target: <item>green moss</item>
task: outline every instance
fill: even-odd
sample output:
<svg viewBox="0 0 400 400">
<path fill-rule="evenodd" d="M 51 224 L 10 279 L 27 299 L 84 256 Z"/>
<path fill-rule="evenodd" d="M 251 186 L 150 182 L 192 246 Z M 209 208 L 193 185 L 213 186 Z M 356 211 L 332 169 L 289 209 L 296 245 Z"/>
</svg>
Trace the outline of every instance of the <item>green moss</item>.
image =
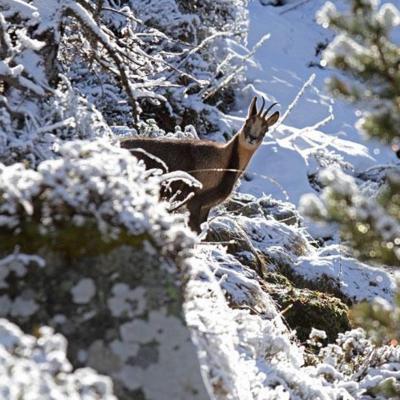
<svg viewBox="0 0 400 400">
<path fill-rule="evenodd" d="M 143 391 L 144 390 L 139 389 L 131 392 L 132 393 L 131 398 L 137 400 L 147 400 L 147 398 Z M 118 398 L 120 398 L 123 393 L 119 393 L 117 389 L 115 392 Z"/>
<path fill-rule="evenodd" d="M 41 249 L 49 249 L 66 257 L 75 258 L 85 256 L 91 256 L 108 253 L 115 248 L 125 244 L 130 246 L 137 247 L 141 245 L 145 239 L 150 240 L 150 237 L 146 234 L 134 236 L 122 229 L 117 237 L 112 239 L 105 239 L 94 222 L 87 223 L 83 226 L 67 225 L 65 223 L 57 227 L 48 228 L 48 232 L 42 233 L 40 224 L 33 222 L 26 222 L 21 224 L 17 233 L 11 231 L 3 228 L 0 232 L 0 252 L 8 253 L 12 252 L 17 245 L 21 251 L 27 253 L 34 253 Z"/>
<path fill-rule="evenodd" d="M 266 284 L 267 290 L 271 296 L 277 303 L 282 311 L 284 310 L 283 315 L 290 327 L 295 330 L 300 341 L 305 342 L 307 339 L 313 327 L 325 331 L 327 335 L 327 342 L 333 342 L 336 340 L 338 333 L 346 331 L 350 329 L 350 325 L 348 317 L 348 307 L 337 298 L 327 294 L 307 289 L 294 288 L 292 285 L 282 284 Z"/>
<path fill-rule="evenodd" d="M 267 248 L 263 250 L 263 254 L 259 255 L 264 266 L 274 266 L 274 271 L 266 270 L 262 277 L 263 286 L 276 302 L 283 312 L 283 316 L 291 328 L 296 330 L 298 339 L 304 343 L 308 338 L 312 328 L 324 330 L 327 334 L 327 341 L 332 343 L 336 340 L 338 333 L 351 329 L 347 313 L 348 309 L 346 303 L 350 303 L 349 299 L 345 298 L 337 286 L 337 282 L 328 277 L 322 277 L 316 281 L 307 281 L 302 277 L 295 274 L 289 263 L 289 258 L 285 249 L 280 250 Z M 207 236 L 206 241 L 230 243 L 226 246 L 228 252 L 245 265 L 255 270 L 258 268 L 256 261 L 244 255 L 254 254 L 254 248 L 250 247 L 249 240 L 245 238 L 243 232 L 233 229 L 210 229 Z M 276 203 L 270 199 L 263 199 L 262 210 L 260 202 L 256 203 L 249 197 L 239 196 L 226 205 L 230 212 L 252 215 L 265 215 L 265 209 L 271 215 L 284 219 L 286 223 L 293 224 L 298 223 L 295 213 L 286 213 L 286 207 L 279 208 L 280 203 Z M 305 253 L 305 242 L 293 240 L 290 250 L 294 255 L 301 255 Z"/>
<path fill-rule="evenodd" d="M 276 284 L 283 285 L 289 288 L 289 287 L 293 287 L 292 286 L 288 278 L 281 274 L 274 272 L 266 272 L 263 277 L 265 282 Z"/>
</svg>

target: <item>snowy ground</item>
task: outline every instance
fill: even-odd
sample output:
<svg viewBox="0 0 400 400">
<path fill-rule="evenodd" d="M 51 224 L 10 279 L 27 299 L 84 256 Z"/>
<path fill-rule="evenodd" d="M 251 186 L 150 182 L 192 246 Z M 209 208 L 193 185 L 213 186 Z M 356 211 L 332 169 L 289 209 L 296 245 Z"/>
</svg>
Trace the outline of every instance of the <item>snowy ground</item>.
<svg viewBox="0 0 400 400">
<path fill-rule="evenodd" d="M 259 1 L 252 0 L 249 5 L 250 18 L 249 48 L 253 47 L 264 34 L 271 33 L 270 39 L 256 52 L 254 66 L 248 69 L 248 77 L 252 84 L 247 87 L 238 106 L 237 117 L 245 117 L 250 98 L 255 94 L 264 95 L 270 101 L 279 101 L 282 116 L 305 85 L 303 93 L 281 125 L 267 135 L 262 146 L 254 156 L 247 175 L 249 181 L 243 180 L 240 190 L 254 195 L 271 194 L 274 198 L 292 202 L 297 206 L 302 195 L 314 191 L 307 177 L 332 162 L 344 167 L 348 173 L 356 173 L 378 165 L 399 162 L 392 151 L 376 142 L 366 141 L 355 128 L 357 108 L 329 96 L 325 88 L 325 81 L 334 71 L 318 68 L 319 57 L 316 53 L 317 43 L 326 43 L 334 35 L 316 24 L 315 15 L 325 2 L 324 0 L 294 1 L 282 7 L 262 6 Z M 327 257 L 320 254 L 311 259 L 298 261 L 296 271 L 307 279 L 318 279 L 322 274 L 337 280 L 348 297 L 358 299 L 379 296 L 390 298 L 394 280 L 387 271 L 368 267 L 350 258 L 343 257 L 340 253 Z M 308 220 L 306 225 L 312 234 L 323 234 L 321 229 Z M 334 234 L 336 229 L 329 227 L 325 236 Z M 339 0 L 339 6 L 345 2 Z"/>
<path fill-rule="evenodd" d="M 297 205 L 302 194 L 312 191 L 306 174 L 314 172 L 319 166 L 312 154 L 322 154 L 326 157 L 326 151 L 335 153 L 351 164 L 358 171 L 379 164 L 394 163 L 396 159 L 393 152 L 377 143 L 367 142 L 362 138 L 354 127 L 356 109 L 348 104 L 331 98 L 326 92 L 324 82 L 333 72 L 309 65 L 311 63 L 318 64 L 319 58 L 316 54 L 316 44 L 326 42 L 333 35 L 315 23 L 315 12 L 324 5 L 325 0 L 312 0 L 294 8 L 300 2 L 292 2 L 283 7 L 262 6 L 259 1 L 252 0 L 250 4 L 250 22 L 249 45 L 251 49 L 263 35 L 270 33 L 271 37 L 257 52 L 255 56 L 256 65 L 248 70 L 248 77 L 253 83 L 253 87 L 243 94 L 242 117 L 254 92 L 265 96 L 271 101 L 279 101 L 282 116 L 305 83 L 315 73 L 315 79 L 311 85 L 306 88 L 303 95 L 281 125 L 266 136 L 263 147 L 257 151 L 250 167 L 251 182 L 245 182 L 242 186 L 243 191 L 255 194 L 268 193 L 277 198 L 288 200 Z M 328 117 L 333 118 L 321 127 L 314 127 Z"/>
</svg>

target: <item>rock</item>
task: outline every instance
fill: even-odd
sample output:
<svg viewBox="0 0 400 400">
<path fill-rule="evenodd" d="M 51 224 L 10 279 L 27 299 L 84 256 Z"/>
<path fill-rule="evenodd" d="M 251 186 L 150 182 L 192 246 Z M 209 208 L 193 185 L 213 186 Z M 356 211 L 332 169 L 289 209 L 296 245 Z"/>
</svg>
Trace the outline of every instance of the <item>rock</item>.
<svg viewBox="0 0 400 400">
<path fill-rule="evenodd" d="M 351 328 L 348 316 L 348 307 L 340 300 L 334 296 L 317 291 L 293 287 L 287 279 L 281 275 L 270 273 L 266 278 L 267 282 L 264 286 L 265 289 L 276 302 L 283 313 L 283 316 L 290 328 L 296 330 L 297 338 L 304 343 L 308 338 L 312 328 L 316 328 L 325 331 L 327 335 L 327 342 L 331 343 L 335 341 L 339 333 L 345 332 Z"/>
<path fill-rule="evenodd" d="M 179 259 L 164 257 L 146 240 L 134 247 L 125 245 L 96 256 L 69 257 L 46 247 L 38 251 L 46 265 L 43 267 L 34 262 L 28 263 L 24 276 L 17 276 L 13 270 L 12 264 L 18 263 L 18 258 L 8 265 L 3 265 L 5 286 L 0 291 L 0 297 L 9 300 L 11 307 L 0 309 L 0 315 L 18 322 L 26 331 L 31 332 L 39 325 L 47 324 L 65 336 L 69 342 L 68 355 L 74 367 L 91 367 L 113 379 L 115 392 L 119 399 L 208 399 L 200 371 L 197 351 L 191 340 L 191 333 L 186 326 L 182 310 L 183 298 L 179 275 Z"/>
<path fill-rule="evenodd" d="M 275 199 L 270 196 L 263 196 L 258 198 L 252 195 L 245 193 L 235 192 L 230 199 L 225 202 L 223 207 L 225 211 L 238 215 L 249 217 L 263 216 L 267 219 L 271 219 L 271 218 L 289 225 L 297 225 L 303 220 L 292 203 L 280 201 Z"/>
<path fill-rule="evenodd" d="M 333 342 L 339 332 L 343 332 L 350 328 L 347 312 L 347 306 L 337 296 L 339 292 L 332 293 L 332 285 L 321 286 L 319 280 L 312 287 L 292 271 L 298 260 L 315 252 L 304 233 L 299 227 L 302 221 L 293 205 L 265 197 L 259 199 L 247 194 L 235 194 L 231 200 L 224 205 L 227 214 L 219 210 L 209 223 L 209 229 L 206 240 L 223 243 L 227 250 L 238 262 L 242 263 L 258 273 L 260 279 L 264 282 L 262 286 L 266 292 L 270 294 L 280 309 L 285 311 L 283 315 L 290 328 L 296 330 L 298 339 L 303 342 L 307 339 L 312 327 L 327 331 L 327 342 Z M 323 293 L 325 287 L 330 294 Z M 236 264 L 231 262 L 232 267 Z"/>
<path fill-rule="evenodd" d="M 273 218 L 267 219 L 262 215 L 245 217 L 240 215 L 236 216 L 224 215 L 226 216 L 216 216 L 209 223 L 209 230 L 207 234 L 206 241 L 219 242 L 227 246 L 228 252 L 236 257 L 242 262 L 251 266 L 262 275 L 262 271 L 272 267 L 277 267 L 290 264 L 299 256 L 307 254 L 311 251 L 311 246 L 303 232 L 295 227 L 278 221 Z"/>
<path fill-rule="evenodd" d="M 207 399 L 208 395 L 203 380 L 196 346 L 192 342 L 191 330 L 186 326 L 183 308 L 185 273 L 196 239 L 185 226 L 183 215 L 170 215 L 166 204 L 159 201 L 159 177 L 149 172 L 129 153 L 106 141 L 89 142 L 74 141 L 60 147 L 61 159 L 43 161 L 35 171 L 19 164 L 4 168 L 0 163 L 0 253 L 3 257 L 0 261 L 0 315 L 15 322 L 28 333 L 35 332 L 38 326 L 46 325 L 65 336 L 69 343 L 68 355 L 73 367 L 91 367 L 112 378 L 118 399 Z"/>
</svg>

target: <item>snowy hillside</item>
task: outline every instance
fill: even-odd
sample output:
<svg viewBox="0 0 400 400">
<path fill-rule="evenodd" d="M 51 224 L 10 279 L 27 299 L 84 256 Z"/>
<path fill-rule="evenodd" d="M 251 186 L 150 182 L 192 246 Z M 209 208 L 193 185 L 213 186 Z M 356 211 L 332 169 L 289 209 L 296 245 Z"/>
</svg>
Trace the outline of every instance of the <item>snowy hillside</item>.
<svg viewBox="0 0 400 400">
<path fill-rule="evenodd" d="M 251 182 L 242 184 L 241 190 L 252 193 L 266 193 L 283 200 L 288 200 L 297 205 L 301 196 L 313 190 L 309 184 L 307 176 L 330 163 L 350 163 L 345 166 L 359 172 L 376 165 L 396 162 L 396 157 L 389 148 L 362 138 L 354 126 L 356 109 L 347 103 L 334 99 L 326 92 L 325 81 L 333 72 L 328 69 L 319 69 L 320 54 L 316 55 L 318 45 L 327 43 L 332 36 L 330 32 L 319 26 L 315 20 L 315 15 L 325 2 L 321 0 L 307 1 L 296 7 L 300 2 L 289 2 L 286 6 L 280 7 L 262 6 L 257 0 L 249 3 L 250 19 L 249 44 L 251 48 L 265 33 L 270 33 L 270 38 L 257 52 L 254 59 L 256 65 L 248 71 L 248 77 L 253 85 L 244 91 L 243 105 L 247 104 L 252 92 L 268 96 L 269 101 L 278 101 L 284 113 L 294 101 L 294 106 L 280 127 L 274 129 L 270 136 L 270 140 L 265 140 L 263 148 L 258 151 L 248 173 Z M 268 177 L 252 176 L 251 172 Z M 295 102 L 299 92 L 304 94 Z M 267 181 L 272 178 L 276 183 Z M 310 82 L 303 91 L 303 86 Z"/>
<path fill-rule="evenodd" d="M 325 0 L 145 0 L 0 0 L 0 370 L 0 399 L 55 399 L 248 400 L 391 399 L 400 397 L 400 352 L 395 325 L 383 342 L 374 331 L 379 314 L 400 317 L 394 294 L 400 286 L 394 267 L 359 261 L 341 239 L 338 223 L 319 224 L 306 216 L 310 209 L 323 210 L 328 184 L 345 194 L 359 192 L 372 200 L 400 162 L 389 146 L 361 137 L 354 124 L 361 114 L 356 107 L 330 95 L 324 83 L 334 70 L 320 65 L 322 51 L 333 38 L 333 33 L 317 24 L 315 16 Z M 190 152 L 168 152 L 158 158 L 143 149 L 129 152 L 120 141 L 144 136 L 155 146 L 181 140 L 193 147 L 204 138 L 243 146 L 253 142 L 252 130 L 265 132 L 265 122 L 249 105 L 254 96 L 279 104 L 280 118 L 268 131 L 235 189 L 225 201 L 214 206 L 198 234 L 188 227 L 190 202 L 202 189 L 197 169 L 183 168 Z M 212 153 L 199 164 L 215 182 L 237 173 L 239 167 L 210 168 Z M 369 332 L 355 325 L 354 304 L 372 306 Z M 400 27 L 400 12 L 392 7 L 392 20 Z M 337 7 L 346 11 L 349 2 L 340 0 Z M 362 0 L 378 10 L 378 1 Z M 204 204 L 214 192 L 203 192 Z M 158 166 L 150 167 L 142 153 Z M 170 158 L 180 167 L 169 169 Z M 246 123 L 241 136 L 232 136 Z M 240 161 L 243 153 L 230 157 Z"/>
<path fill-rule="evenodd" d="M 398 159 L 390 148 L 375 141 L 367 141 L 355 127 L 357 108 L 333 97 L 326 91 L 326 79 L 333 74 L 329 69 L 319 67 L 321 55 L 317 50 L 320 44 L 327 44 L 332 34 L 316 23 L 315 15 L 325 2 L 321 1 L 291 2 L 282 7 L 264 6 L 257 1 L 249 2 L 250 13 L 249 46 L 253 46 L 264 34 L 269 33 L 271 38 L 256 52 L 253 67 L 249 68 L 247 75 L 251 83 L 243 91 L 243 106 L 254 93 L 263 95 L 271 101 L 278 101 L 286 118 L 270 133 L 253 159 L 239 190 L 258 196 L 266 194 L 298 206 L 301 196 L 316 191 L 312 181 L 315 174 L 328 165 L 338 165 L 353 176 L 358 176 L 371 168 L 370 179 L 365 182 L 365 190 L 373 192 L 379 179 L 379 166 L 398 164 Z M 367 297 L 369 282 L 379 282 L 379 290 L 391 293 L 393 279 L 384 271 L 376 270 L 369 275 L 367 266 L 345 257 L 336 246 L 319 251 L 317 256 L 300 260 L 295 269 L 308 280 L 325 274 L 343 282 L 345 295 L 360 299 Z M 307 220 L 306 225 L 313 236 L 333 236 L 331 243 L 339 243 L 334 227 L 316 226 L 314 222 Z M 338 2 L 338 7 L 344 7 L 346 2 Z M 383 293 L 372 291 L 372 297 Z"/>
</svg>

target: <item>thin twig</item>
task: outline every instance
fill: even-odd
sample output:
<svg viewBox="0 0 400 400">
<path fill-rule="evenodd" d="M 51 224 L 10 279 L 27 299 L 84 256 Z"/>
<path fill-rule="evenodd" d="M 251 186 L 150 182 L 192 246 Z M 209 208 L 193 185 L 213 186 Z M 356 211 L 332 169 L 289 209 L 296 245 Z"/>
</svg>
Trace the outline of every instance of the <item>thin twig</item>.
<svg viewBox="0 0 400 400">
<path fill-rule="evenodd" d="M 363 363 L 356 373 L 355 372 L 351 378 L 352 381 L 357 381 L 366 371 L 376 351 L 376 347 L 373 347 L 369 354 L 368 355 L 365 359 Z"/>
<path fill-rule="evenodd" d="M 266 175 L 248 171 L 245 171 L 246 175 L 250 175 L 256 177 L 267 180 L 277 186 L 285 197 L 285 200 L 289 201 L 290 197 L 288 193 L 279 182 L 278 182 L 274 179 Z M 201 169 L 186 171 L 191 174 L 195 173 L 212 172 L 229 172 L 244 173 L 244 171 L 242 170 L 230 168 L 204 168 L 206 169 Z"/>
<path fill-rule="evenodd" d="M 50 132 L 56 130 L 54 129 L 58 129 L 66 127 L 74 127 L 75 125 L 75 119 L 74 117 L 70 117 L 66 119 L 53 124 L 47 125 L 39 128 L 36 132 L 37 135 L 47 132 Z"/>
<path fill-rule="evenodd" d="M 311 0 L 303 0 L 299 2 L 299 3 L 287 8 L 279 13 L 279 15 L 283 15 L 289 12 L 294 10 L 310 1 Z"/>
<path fill-rule="evenodd" d="M 132 92 L 129 79 L 123 62 L 117 52 L 119 50 L 118 46 L 114 46 L 110 43 L 108 35 L 98 27 L 97 27 L 102 34 L 99 34 L 96 29 L 92 29 L 85 17 L 92 18 L 86 9 L 77 3 L 68 5 L 68 9 L 75 18 L 80 22 L 82 26 L 87 32 L 89 36 L 95 36 L 97 40 L 101 42 L 113 60 L 119 72 L 119 77 L 124 88 L 127 94 L 129 103 L 131 107 L 133 116 L 135 123 L 138 123 L 139 117 L 134 93 Z"/>
<path fill-rule="evenodd" d="M 303 85 L 302 87 L 294 99 L 288 107 L 284 114 L 280 119 L 276 125 L 274 126 L 273 131 L 275 131 L 285 120 L 296 105 L 301 97 L 304 95 L 305 91 L 308 87 L 312 85 L 316 77 L 316 73 L 313 73 Z"/>
<path fill-rule="evenodd" d="M 212 88 L 207 88 L 202 90 L 203 101 L 211 97 L 216 94 L 216 92 L 225 86 L 245 68 L 245 63 L 255 54 L 259 47 L 260 47 L 270 38 L 271 34 L 266 34 L 261 38 L 245 56 L 241 57 L 241 63 L 242 65 L 226 77 L 223 78 L 217 85 Z"/>
<path fill-rule="evenodd" d="M 204 39 L 200 44 L 188 51 L 183 59 L 178 63 L 176 67 L 179 69 L 180 68 L 186 63 L 190 56 L 194 54 L 204 48 L 206 44 L 215 39 L 219 37 L 227 36 L 231 36 L 235 34 L 231 32 L 217 32 L 212 35 Z M 168 81 L 172 75 L 171 73 L 167 78 Z"/>
</svg>

